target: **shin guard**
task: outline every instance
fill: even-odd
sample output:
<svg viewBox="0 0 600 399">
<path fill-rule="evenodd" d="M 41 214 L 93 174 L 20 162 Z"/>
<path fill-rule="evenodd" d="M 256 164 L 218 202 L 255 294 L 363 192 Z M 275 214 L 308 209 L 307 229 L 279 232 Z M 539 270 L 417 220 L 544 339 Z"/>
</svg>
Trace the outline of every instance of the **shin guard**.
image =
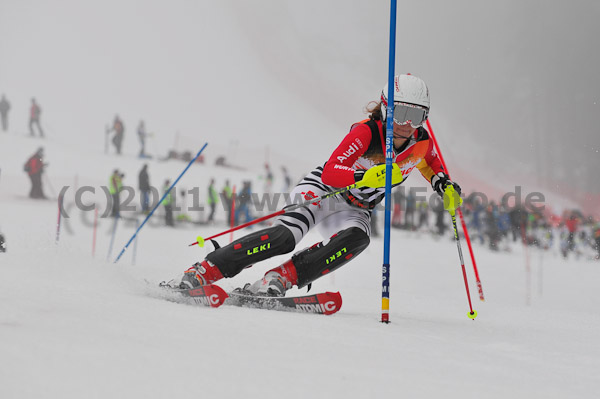
<svg viewBox="0 0 600 399">
<path fill-rule="evenodd" d="M 356 227 L 353 227 L 343 230 L 332 236 L 328 242 L 321 242 L 292 256 L 292 261 L 296 268 L 298 281 L 296 285 L 300 288 L 310 283 L 320 277 L 337 269 L 359 254 L 369 245 L 370 241 L 369 236 L 362 230 Z"/>
<path fill-rule="evenodd" d="M 238 274 L 245 268 L 253 264 L 277 255 L 285 254 L 293 251 L 295 247 L 295 240 L 292 232 L 287 227 L 280 225 L 279 225 L 252 233 L 208 254 L 205 258 L 217 267 L 224 277 L 232 277 Z"/>
</svg>

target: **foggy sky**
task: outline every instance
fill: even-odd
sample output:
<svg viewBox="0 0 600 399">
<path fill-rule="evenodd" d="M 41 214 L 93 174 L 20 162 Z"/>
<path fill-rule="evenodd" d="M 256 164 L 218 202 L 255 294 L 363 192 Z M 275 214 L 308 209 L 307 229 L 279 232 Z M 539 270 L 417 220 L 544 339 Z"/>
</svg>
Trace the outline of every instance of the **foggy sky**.
<svg viewBox="0 0 600 399">
<path fill-rule="evenodd" d="M 48 125 L 50 136 L 102 146 L 104 126 L 119 112 L 128 128 L 125 145 L 137 146 L 133 131 L 142 117 L 150 130 L 161 132 L 161 145 L 169 147 L 177 130 L 190 137 L 227 144 L 233 140 L 256 147 L 267 144 L 272 151 L 289 151 L 315 165 L 326 160 L 352 123 L 364 118 L 364 105 L 377 99 L 387 79 L 389 3 L 385 1 L 138 1 L 105 1 L 101 2 L 0 0 L 0 93 L 6 93 L 13 104 L 11 124 L 24 134 L 30 97 L 36 96 L 43 109 L 42 121 Z M 600 68 L 598 49 L 600 6 L 596 1 L 436 1 L 398 3 L 396 72 L 411 72 L 429 83 L 432 105 L 430 118 L 450 167 L 455 164 L 466 181 L 469 173 L 484 181 L 496 178 L 508 186 L 527 183 L 545 187 L 600 193 L 600 180 L 595 175 L 600 166 L 599 112 Z"/>
</svg>

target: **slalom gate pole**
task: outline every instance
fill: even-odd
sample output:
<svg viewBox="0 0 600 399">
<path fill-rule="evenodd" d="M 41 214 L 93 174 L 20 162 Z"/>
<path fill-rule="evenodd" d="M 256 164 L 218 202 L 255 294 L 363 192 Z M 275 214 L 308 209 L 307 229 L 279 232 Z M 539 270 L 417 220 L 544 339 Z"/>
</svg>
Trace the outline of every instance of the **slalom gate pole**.
<svg viewBox="0 0 600 399">
<path fill-rule="evenodd" d="M 98 212 L 98 208 L 96 207 L 95 206 L 94 219 L 93 233 L 92 252 L 92 256 L 94 259 L 95 255 L 96 246 L 97 228 Z"/>
<path fill-rule="evenodd" d="M 464 260 L 460 243 L 460 239 L 458 233 L 457 225 L 456 220 L 456 214 L 454 210 L 451 210 L 450 212 L 452 219 L 453 226 L 455 238 L 459 255 L 459 257 L 461 264 L 462 271 L 465 284 L 468 301 L 470 311 L 467 316 L 473 320 L 474 320 L 477 315 L 477 312 L 473 310 L 466 272 L 464 262 Z"/>
<path fill-rule="evenodd" d="M 189 246 L 199 245 L 201 247 L 203 246 L 205 241 L 213 239 L 218 237 L 241 229 L 283 214 L 286 212 L 297 209 L 342 193 L 354 188 L 359 187 L 359 183 L 357 183 L 344 187 L 321 196 L 310 199 L 298 204 L 294 204 L 275 212 L 253 220 L 249 222 L 237 226 L 209 237 L 205 238 L 198 236 L 196 241 L 188 245 Z"/>
<path fill-rule="evenodd" d="M 120 217 L 117 214 L 114 218 L 113 228 L 111 238 L 107 255 L 107 262 L 110 259 L 114 242 L 114 240 L 116 233 L 118 221 Z"/>
<path fill-rule="evenodd" d="M 58 199 L 58 210 L 57 223 L 56 234 L 55 243 L 58 244 L 60 238 L 61 218 L 61 212 L 63 200 L 63 195 L 61 194 Z"/>
<path fill-rule="evenodd" d="M 178 177 L 171 185 L 166 191 L 150 213 L 146 217 L 139 227 L 138 227 L 133 235 L 126 244 L 121 251 L 113 263 L 117 263 L 127 249 L 131 243 L 136 237 L 139 232 L 161 204 L 173 188 L 196 160 L 201 154 L 209 143 L 205 143 L 195 156 L 188 164 Z"/>
<path fill-rule="evenodd" d="M 462 212 L 459 207 L 457 210 L 468 247 L 472 263 L 478 289 L 479 297 L 481 301 L 485 300 L 481 281 L 479 275 L 473 250 L 472 245 L 468 231 Z M 437 141 L 429 120 L 426 120 L 426 124 L 431 137 L 438 155 L 446 172 L 450 179 L 450 174 Z"/>
<path fill-rule="evenodd" d="M 390 247 L 391 233 L 390 229 L 391 219 L 391 198 L 392 176 L 392 165 L 394 161 L 393 140 L 393 119 L 394 97 L 395 57 L 397 0 L 391 0 L 390 17 L 389 52 L 387 109 L 386 126 L 386 167 L 385 188 L 384 247 L 382 271 L 382 296 L 381 319 L 381 323 L 389 323 L 389 303 L 390 255 Z"/>
<path fill-rule="evenodd" d="M 134 244 L 132 256 L 132 266 L 135 265 L 136 261 L 137 246 L 138 238 L 136 237 L 134 241 Z M 139 227 L 140 223 L 139 224 L 139 219 L 136 218 L 136 231 Z"/>
</svg>

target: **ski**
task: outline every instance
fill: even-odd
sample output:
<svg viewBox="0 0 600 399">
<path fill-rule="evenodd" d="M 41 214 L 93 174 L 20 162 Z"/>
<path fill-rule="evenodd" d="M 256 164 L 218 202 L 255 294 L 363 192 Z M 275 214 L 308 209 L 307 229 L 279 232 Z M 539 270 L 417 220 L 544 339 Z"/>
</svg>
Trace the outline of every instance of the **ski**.
<svg viewBox="0 0 600 399">
<path fill-rule="evenodd" d="M 234 306 L 284 311 L 330 315 L 339 311 L 342 305 L 342 298 L 340 292 L 328 292 L 302 296 L 286 297 L 259 296 L 246 293 L 240 290 L 235 290 L 229 293 L 229 297 L 225 303 Z"/>
<path fill-rule="evenodd" d="M 168 283 L 163 282 L 159 286 L 166 289 L 166 292 L 175 293 L 175 297 L 171 296 L 166 299 L 176 302 L 180 302 L 199 305 L 216 308 L 224 304 L 233 306 L 292 312 L 307 313 L 330 315 L 339 311 L 342 305 L 342 298 L 340 292 L 327 292 L 301 296 L 283 297 L 262 296 L 251 294 L 238 289 L 228 293 L 216 284 L 201 286 L 191 289 L 183 289 L 170 286 Z"/>
<path fill-rule="evenodd" d="M 177 298 L 167 298 L 173 300 L 176 302 L 182 302 L 212 307 L 216 308 L 222 305 L 228 297 L 228 294 L 220 287 L 216 285 L 206 285 L 191 289 L 186 289 L 174 288 L 163 282 L 159 285 L 160 287 L 177 294 Z"/>
</svg>

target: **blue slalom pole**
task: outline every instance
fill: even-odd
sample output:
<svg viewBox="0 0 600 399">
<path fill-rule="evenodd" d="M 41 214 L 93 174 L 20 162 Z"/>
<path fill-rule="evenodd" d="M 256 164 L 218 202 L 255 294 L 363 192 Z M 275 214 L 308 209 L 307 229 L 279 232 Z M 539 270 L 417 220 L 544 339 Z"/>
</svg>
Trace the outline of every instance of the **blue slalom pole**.
<svg viewBox="0 0 600 399">
<path fill-rule="evenodd" d="M 134 234 L 123 248 L 113 263 L 117 263 L 121 257 L 135 238 L 136 238 L 138 233 L 146 223 L 170 192 L 172 189 L 179 181 L 204 150 L 209 143 L 205 143 L 203 147 L 199 151 L 197 154 L 189 163 L 174 182 L 164 194 L 158 202 L 153 209 L 146 217 L 140 226 L 136 230 Z"/>
<path fill-rule="evenodd" d="M 132 256 L 132 265 L 135 265 L 136 260 L 137 246 L 138 238 L 136 237 L 134 241 L 134 244 Z M 136 230 L 139 229 L 139 225 L 140 225 L 139 221 L 140 220 L 136 218 Z"/>
<path fill-rule="evenodd" d="M 385 202 L 384 239 L 384 251 L 382 273 L 382 309 L 381 322 L 385 323 L 389 323 L 389 289 L 390 267 L 390 242 L 391 236 L 390 232 L 391 216 L 391 199 L 392 177 L 392 165 L 394 160 L 393 141 L 393 118 L 394 96 L 395 56 L 395 52 L 397 1 L 391 0 L 390 25 L 389 58 L 388 89 L 388 98 L 386 122 L 386 169 Z"/>
<path fill-rule="evenodd" d="M 111 238 L 107 255 L 107 262 L 110 258 L 112 253 L 113 243 L 114 245 L 114 240 L 116 233 L 119 217 L 117 214 L 114 218 L 114 220 Z"/>
</svg>

